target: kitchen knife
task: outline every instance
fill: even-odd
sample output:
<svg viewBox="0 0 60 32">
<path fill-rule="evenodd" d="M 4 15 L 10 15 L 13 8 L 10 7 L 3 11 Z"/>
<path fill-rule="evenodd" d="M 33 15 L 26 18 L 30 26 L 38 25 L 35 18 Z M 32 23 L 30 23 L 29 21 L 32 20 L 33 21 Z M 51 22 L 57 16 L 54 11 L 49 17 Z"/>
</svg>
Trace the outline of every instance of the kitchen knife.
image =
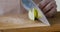
<svg viewBox="0 0 60 32">
<path fill-rule="evenodd" d="M 47 19 L 41 9 L 35 4 L 33 0 L 21 0 L 21 3 L 24 8 L 28 11 L 29 11 L 33 8 L 36 8 L 39 14 L 40 14 L 43 16 L 40 18 L 37 19 L 43 22 L 43 23 L 49 26 L 50 26 L 50 25 Z"/>
</svg>

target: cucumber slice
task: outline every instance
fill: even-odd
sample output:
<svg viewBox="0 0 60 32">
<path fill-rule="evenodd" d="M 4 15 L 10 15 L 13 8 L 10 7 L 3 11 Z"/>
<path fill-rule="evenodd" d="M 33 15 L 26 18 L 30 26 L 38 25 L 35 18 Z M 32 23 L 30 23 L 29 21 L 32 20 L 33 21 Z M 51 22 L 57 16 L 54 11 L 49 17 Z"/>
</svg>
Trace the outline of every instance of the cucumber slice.
<svg viewBox="0 0 60 32">
<path fill-rule="evenodd" d="M 34 9 L 29 10 L 28 15 L 29 19 L 34 21 L 35 19 L 36 17 L 37 19 L 42 17 L 42 15 L 38 13 L 37 9 L 36 8 L 32 8 Z"/>
</svg>

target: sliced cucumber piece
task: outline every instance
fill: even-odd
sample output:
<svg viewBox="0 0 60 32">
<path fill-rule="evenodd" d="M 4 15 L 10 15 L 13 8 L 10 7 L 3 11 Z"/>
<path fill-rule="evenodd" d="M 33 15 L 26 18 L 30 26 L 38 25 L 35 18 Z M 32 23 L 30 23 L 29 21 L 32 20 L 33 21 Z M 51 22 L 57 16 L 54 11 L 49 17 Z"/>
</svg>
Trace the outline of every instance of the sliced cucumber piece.
<svg viewBox="0 0 60 32">
<path fill-rule="evenodd" d="M 42 17 L 41 13 L 40 15 L 36 8 L 32 8 L 34 9 L 29 10 L 28 15 L 29 19 L 34 21 L 35 19 L 36 17 L 37 19 Z"/>
</svg>

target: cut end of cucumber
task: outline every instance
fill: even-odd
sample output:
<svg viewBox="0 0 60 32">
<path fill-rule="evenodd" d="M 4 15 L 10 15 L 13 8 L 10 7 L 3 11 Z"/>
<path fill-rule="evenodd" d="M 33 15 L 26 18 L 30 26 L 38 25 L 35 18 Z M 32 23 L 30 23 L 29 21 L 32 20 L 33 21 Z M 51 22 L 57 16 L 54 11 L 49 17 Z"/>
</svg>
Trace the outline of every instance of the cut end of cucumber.
<svg viewBox="0 0 60 32">
<path fill-rule="evenodd" d="M 29 11 L 28 14 L 29 19 L 34 21 L 35 20 L 34 13 L 31 11 Z"/>
<path fill-rule="evenodd" d="M 37 9 L 35 8 L 34 8 L 30 10 L 29 9 L 28 16 L 30 20 L 35 20 L 36 17 L 37 19 L 42 17 L 42 15 L 38 13 Z"/>
</svg>

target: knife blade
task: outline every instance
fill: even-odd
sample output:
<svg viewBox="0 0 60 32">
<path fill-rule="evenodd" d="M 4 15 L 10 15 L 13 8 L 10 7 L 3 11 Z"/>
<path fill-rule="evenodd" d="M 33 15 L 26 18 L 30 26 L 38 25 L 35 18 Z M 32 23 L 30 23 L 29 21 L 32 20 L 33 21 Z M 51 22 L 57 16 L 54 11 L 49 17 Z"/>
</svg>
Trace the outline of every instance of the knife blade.
<svg viewBox="0 0 60 32">
<path fill-rule="evenodd" d="M 42 15 L 42 17 L 37 19 L 39 20 L 43 23 L 50 26 L 49 22 L 40 8 L 35 4 L 33 0 L 22 0 L 21 2 L 24 8 L 28 11 L 31 11 L 29 10 L 35 7 L 37 9 L 38 13 Z"/>
</svg>

